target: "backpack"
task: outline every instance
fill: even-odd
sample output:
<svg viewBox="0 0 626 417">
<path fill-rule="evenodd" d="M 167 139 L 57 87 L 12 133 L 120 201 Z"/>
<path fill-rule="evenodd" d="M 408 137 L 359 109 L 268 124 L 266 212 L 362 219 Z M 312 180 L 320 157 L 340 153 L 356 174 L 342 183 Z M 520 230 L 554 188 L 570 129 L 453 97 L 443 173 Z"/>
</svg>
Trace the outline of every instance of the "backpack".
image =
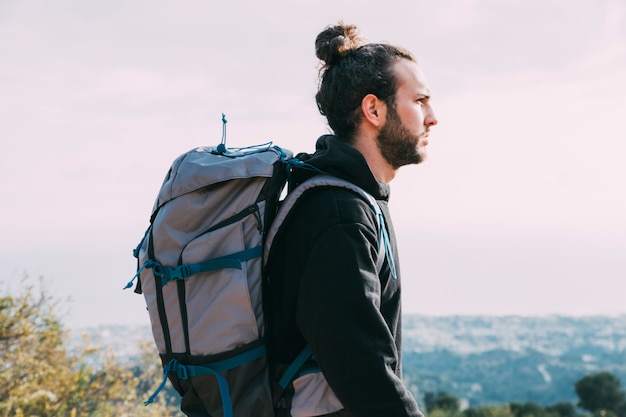
<svg viewBox="0 0 626 417">
<path fill-rule="evenodd" d="M 350 182 L 327 176 L 315 176 L 288 194 L 279 212 L 281 194 L 293 165 L 307 165 L 292 156 L 291 152 L 269 143 L 247 148 L 227 148 L 225 144 L 226 120 L 223 116 L 223 140 L 217 147 L 201 147 L 188 151 L 175 159 L 164 180 L 153 207 L 148 229 L 133 253 L 137 260 L 137 273 L 125 288 L 130 288 L 137 278 L 135 292 L 144 295 L 151 323 L 153 337 L 163 365 L 163 381 L 144 405 L 151 403 L 169 379 L 181 398 L 181 410 L 189 415 L 274 417 L 275 403 L 312 354 L 307 347 L 281 375 L 270 375 L 263 338 L 264 328 L 262 297 L 263 273 L 263 254 L 268 254 L 274 237 L 293 204 L 306 189 L 316 186 L 341 186 L 350 188 L 367 199 L 376 211 L 380 229 L 378 269 L 390 249 L 381 211 L 373 198 Z M 391 267 L 394 258 L 388 256 Z"/>
</svg>

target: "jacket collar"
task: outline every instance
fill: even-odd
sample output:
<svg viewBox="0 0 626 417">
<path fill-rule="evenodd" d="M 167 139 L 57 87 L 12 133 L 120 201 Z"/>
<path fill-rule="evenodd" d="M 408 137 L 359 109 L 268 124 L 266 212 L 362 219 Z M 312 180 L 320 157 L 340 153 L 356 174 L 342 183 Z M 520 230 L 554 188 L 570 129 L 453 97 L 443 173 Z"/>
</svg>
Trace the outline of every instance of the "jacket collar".
<svg viewBox="0 0 626 417">
<path fill-rule="evenodd" d="M 312 155 L 304 153 L 297 155 L 300 160 L 309 164 L 326 173 L 346 180 L 362 188 L 378 200 L 388 201 L 390 192 L 390 188 L 388 184 L 380 182 L 375 178 L 362 154 L 356 149 L 332 135 L 323 135 L 316 141 L 316 152 Z M 315 171 L 308 169 L 301 168 L 294 170 L 293 175 L 294 186 L 315 175 Z"/>
</svg>

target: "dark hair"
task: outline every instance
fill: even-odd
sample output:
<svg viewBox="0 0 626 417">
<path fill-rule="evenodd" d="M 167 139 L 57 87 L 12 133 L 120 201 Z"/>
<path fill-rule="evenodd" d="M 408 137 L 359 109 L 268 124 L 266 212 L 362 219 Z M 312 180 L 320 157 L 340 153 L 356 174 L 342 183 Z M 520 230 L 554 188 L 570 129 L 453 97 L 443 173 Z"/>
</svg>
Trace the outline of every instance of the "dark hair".
<svg viewBox="0 0 626 417">
<path fill-rule="evenodd" d="M 347 25 L 340 21 L 337 25 L 329 26 L 317 36 L 315 43 L 317 57 L 324 63 L 320 70 L 320 80 L 316 100 L 320 113 L 326 117 L 331 128 L 340 139 L 351 143 L 357 126 L 361 119 L 360 107 L 363 97 L 372 93 L 392 107 L 395 103 L 396 81 L 393 71 L 393 65 L 400 57 L 415 62 L 414 56 L 406 49 L 383 43 L 364 43 L 358 36 L 358 28 L 354 25 Z"/>
</svg>

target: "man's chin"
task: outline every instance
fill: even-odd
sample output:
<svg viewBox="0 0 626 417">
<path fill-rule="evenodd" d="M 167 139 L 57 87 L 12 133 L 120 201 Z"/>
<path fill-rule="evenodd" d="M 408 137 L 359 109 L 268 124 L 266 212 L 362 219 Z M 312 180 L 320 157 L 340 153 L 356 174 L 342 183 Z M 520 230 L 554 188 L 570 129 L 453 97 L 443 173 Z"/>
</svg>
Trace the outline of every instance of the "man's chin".
<svg viewBox="0 0 626 417">
<path fill-rule="evenodd" d="M 394 167 L 396 170 L 402 166 L 412 165 L 416 165 L 420 164 L 425 161 L 427 157 L 426 153 L 422 152 L 413 155 L 413 157 L 409 159 L 405 159 L 402 163 L 398 164 L 397 163 Z"/>
<path fill-rule="evenodd" d="M 413 164 L 419 164 L 423 162 L 427 159 L 427 155 L 428 155 L 426 150 L 423 146 L 419 146 L 416 150 L 416 152 Z"/>
</svg>

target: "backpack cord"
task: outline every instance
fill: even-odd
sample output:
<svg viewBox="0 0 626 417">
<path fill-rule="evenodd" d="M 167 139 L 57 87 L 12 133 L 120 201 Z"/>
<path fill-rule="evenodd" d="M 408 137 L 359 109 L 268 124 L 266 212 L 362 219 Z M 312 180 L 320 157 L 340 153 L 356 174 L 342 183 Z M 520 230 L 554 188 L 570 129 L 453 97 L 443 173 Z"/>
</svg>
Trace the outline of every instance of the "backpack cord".
<svg viewBox="0 0 626 417">
<path fill-rule="evenodd" d="M 216 149 L 218 153 L 222 154 L 227 151 L 226 150 L 226 126 L 228 122 L 224 113 L 222 113 L 222 136 L 220 144 L 218 145 Z"/>
<path fill-rule="evenodd" d="M 151 268 L 155 267 L 158 263 L 154 261 L 150 260 L 147 260 L 137 271 L 137 272 L 133 277 L 126 285 L 123 289 L 124 290 L 125 290 L 132 287 L 134 282 L 136 278 L 137 279 L 142 271 L 146 268 Z"/>
</svg>

